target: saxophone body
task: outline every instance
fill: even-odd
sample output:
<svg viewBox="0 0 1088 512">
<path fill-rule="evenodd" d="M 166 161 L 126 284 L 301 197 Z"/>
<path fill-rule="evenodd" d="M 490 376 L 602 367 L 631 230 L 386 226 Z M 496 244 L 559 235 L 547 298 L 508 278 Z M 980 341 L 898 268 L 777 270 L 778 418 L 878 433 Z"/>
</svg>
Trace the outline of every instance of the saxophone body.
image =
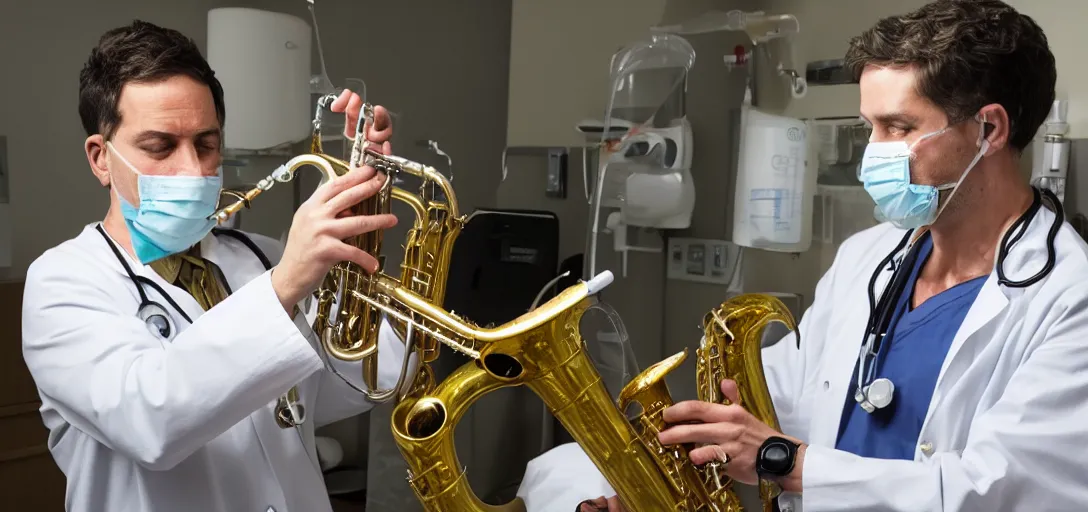
<svg viewBox="0 0 1088 512">
<path fill-rule="evenodd" d="M 612 280 L 611 273 L 606 272 L 591 280 L 571 286 L 543 305 L 497 328 L 480 328 L 443 312 L 431 311 L 431 319 L 460 344 L 476 347 L 477 359 L 461 366 L 428 393 L 402 399 L 394 408 L 391 421 L 394 438 L 409 467 L 409 483 L 427 511 L 472 511 L 525 510 L 520 498 L 500 506 L 485 504 L 473 493 L 454 446 L 454 429 L 463 414 L 483 395 L 503 387 L 525 385 L 538 395 L 590 456 L 631 510 L 679 511 L 672 482 L 661 477 L 657 461 L 647 444 L 640 440 L 619 409 L 615 406 L 588 354 L 578 328 L 582 315 L 594 302 L 594 293 Z"/>
</svg>

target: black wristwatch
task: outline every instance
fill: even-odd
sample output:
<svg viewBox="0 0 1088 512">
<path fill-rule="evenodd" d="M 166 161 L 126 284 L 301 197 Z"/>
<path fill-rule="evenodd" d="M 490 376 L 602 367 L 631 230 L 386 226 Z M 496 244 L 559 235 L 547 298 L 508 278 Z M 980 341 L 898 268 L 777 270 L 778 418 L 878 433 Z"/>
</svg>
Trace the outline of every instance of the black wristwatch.
<svg viewBox="0 0 1088 512">
<path fill-rule="evenodd" d="M 770 479 L 781 478 L 790 474 L 794 467 L 798 450 L 800 445 L 782 437 L 773 436 L 767 439 L 760 448 L 756 460 L 756 470 L 758 475 Z"/>
</svg>

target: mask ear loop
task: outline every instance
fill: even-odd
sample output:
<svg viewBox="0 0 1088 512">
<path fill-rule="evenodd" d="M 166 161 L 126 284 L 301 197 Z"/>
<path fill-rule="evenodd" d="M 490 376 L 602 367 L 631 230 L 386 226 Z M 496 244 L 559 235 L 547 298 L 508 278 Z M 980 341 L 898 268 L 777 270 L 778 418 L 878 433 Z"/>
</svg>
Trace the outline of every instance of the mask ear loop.
<svg viewBox="0 0 1088 512">
<path fill-rule="evenodd" d="M 952 191 L 947 199 L 939 208 L 933 220 L 930 224 L 934 223 L 943 211 L 951 201 L 961 184 L 989 149 L 990 145 L 989 141 L 985 137 L 985 131 L 986 121 L 984 115 L 975 115 L 976 119 L 980 124 L 980 129 L 978 139 L 975 144 L 979 148 L 970 164 L 961 175 L 956 183 L 939 187 L 938 190 L 946 190 L 950 188 Z"/>
<path fill-rule="evenodd" d="M 107 146 L 108 151 L 112 152 L 114 156 L 121 160 L 136 177 L 138 184 L 139 177 L 143 175 L 115 148 L 110 141 L 106 141 L 105 145 Z M 111 187 L 116 195 L 124 202 L 128 203 L 130 205 L 136 205 L 140 204 L 139 198 L 136 202 L 131 202 L 123 197 L 119 188 L 115 186 L 113 175 L 113 167 L 108 165 Z"/>
</svg>

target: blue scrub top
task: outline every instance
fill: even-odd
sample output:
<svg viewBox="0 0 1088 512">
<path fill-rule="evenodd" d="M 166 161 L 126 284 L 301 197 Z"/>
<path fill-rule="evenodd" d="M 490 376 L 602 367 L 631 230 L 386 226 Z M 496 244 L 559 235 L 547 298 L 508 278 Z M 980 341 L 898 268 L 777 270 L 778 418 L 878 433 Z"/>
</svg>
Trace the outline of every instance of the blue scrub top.
<svg viewBox="0 0 1088 512">
<path fill-rule="evenodd" d="M 913 460 L 919 435 L 928 410 L 939 373 L 954 337 L 986 279 L 984 276 L 961 283 L 929 299 L 915 309 L 910 308 L 917 275 L 931 253 L 932 241 L 927 233 L 919 243 L 919 253 L 902 295 L 898 299 L 889 331 L 882 344 L 874 378 L 887 377 L 894 385 L 893 402 L 887 407 L 867 414 L 857 403 L 854 397 L 857 386 L 857 369 L 855 365 L 845 405 L 836 448 L 868 458 Z"/>
</svg>

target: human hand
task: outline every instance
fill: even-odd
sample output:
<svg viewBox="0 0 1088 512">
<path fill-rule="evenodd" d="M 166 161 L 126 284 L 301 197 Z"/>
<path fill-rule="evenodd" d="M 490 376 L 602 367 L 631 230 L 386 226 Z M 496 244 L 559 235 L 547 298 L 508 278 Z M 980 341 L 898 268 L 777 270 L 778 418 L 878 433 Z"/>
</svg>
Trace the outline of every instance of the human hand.
<svg viewBox="0 0 1088 512">
<path fill-rule="evenodd" d="M 333 265 L 342 261 L 353 261 L 371 274 L 378 269 L 378 259 L 359 248 L 342 241 L 360 234 L 392 227 L 398 222 L 392 214 L 370 215 L 352 215 L 348 210 L 363 200 L 372 196 L 385 184 L 386 176 L 368 166 L 355 169 L 321 185 L 295 213 L 281 260 L 271 273 L 272 285 L 284 309 L 290 314 L 301 299 L 316 288 Z"/>
<path fill-rule="evenodd" d="M 732 404 L 728 405 L 698 401 L 683 401 L 663 410 L 663 421 L 674 425 L 659 433 L 659 441 L 665 445 L 673 445 L 693 443 L 699 446 L 688 453 L 691 460 L 697 467 L 713 461 L 728 461 L 725 465 L 726 473 L 733 479 L 745 484 L 754 485 L 759 481 L 755 466 L 759 449 L 769 437 L 780 436 L 801 443 L 774 430 L 743 408 L 736 382 L 731 380 L 723 380 L 721 387 L 723 394 Z M 789 490 L 799 486 L 805 445 L 801 444 L 794 469 L 789 478 L 790 482 L 781 482 L 784 489 Z M 692 424 L 676 424 L 688 422 Z"/>
<path fill-rule="evenodd" d="M 381 148 L 381 152 L 386 155 L 391 154 L 391 139 L 393 132 L 392 122 L 387 109 L 381 106 L 374 106 L 373 124 L 364 127 L 367 141 Z M 355 131 L 363 102 L 362 97 L 346 88 L 330 105 L 330 111 L 338 113 L 345 112 L 345 121 L 344 136 L 351 141 L 355 136 Z"/>
<path fill-rule="evenodd" d="M 576 512 L 625 512 L 625 509 L 620 502 L 617 496 L 607 498 L 601 496 L 591 500 L 586 500 L 580 503 Z"/>
</svg>

